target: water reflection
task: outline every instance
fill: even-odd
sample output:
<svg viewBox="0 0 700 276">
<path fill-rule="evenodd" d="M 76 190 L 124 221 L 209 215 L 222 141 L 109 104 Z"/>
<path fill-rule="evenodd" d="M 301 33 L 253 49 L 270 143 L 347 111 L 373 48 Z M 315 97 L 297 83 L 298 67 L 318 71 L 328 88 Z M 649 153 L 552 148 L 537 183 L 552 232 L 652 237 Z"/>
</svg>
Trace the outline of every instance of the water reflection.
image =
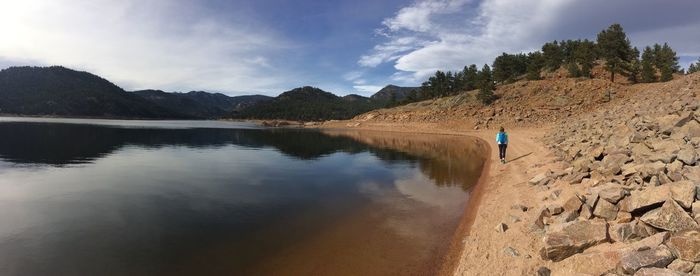
<svg viewBox="0 0 700 276">
<path fill-rule="evenodd" d="M 463 137 L 433 136 L 398 137 L 390 134 L 292 130 L 232 129 L 183 127 L 178 129 L 18 122 L 2 122 L 0 128 L 0 209 L 0 275 L 153 275 L 194 274 L 259 275 L 270 274 L 303 275 L 316 274 L 373 275 L 425 272 L 435 268 L 460 217 L 466 200 L 465 190 L 474 183 L 483 164 L 478 142 Z"/>
</svg>

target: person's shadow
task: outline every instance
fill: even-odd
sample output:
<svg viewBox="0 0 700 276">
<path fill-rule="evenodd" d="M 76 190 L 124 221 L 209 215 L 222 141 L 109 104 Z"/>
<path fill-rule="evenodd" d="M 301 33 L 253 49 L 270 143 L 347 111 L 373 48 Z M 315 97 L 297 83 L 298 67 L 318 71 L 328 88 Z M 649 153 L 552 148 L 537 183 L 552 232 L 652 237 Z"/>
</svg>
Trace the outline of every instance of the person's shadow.
<svg viewBox="0 0 700 276">
<path fill-rule="evenodd" d="M 530 153 L 525 154 L 518 157 L 514 158 L 510 160 L 507 160 L 507 162 L 512 162 L 528 156 L 532 154 L 534 152 L 530 152 Z"/>
</svg>

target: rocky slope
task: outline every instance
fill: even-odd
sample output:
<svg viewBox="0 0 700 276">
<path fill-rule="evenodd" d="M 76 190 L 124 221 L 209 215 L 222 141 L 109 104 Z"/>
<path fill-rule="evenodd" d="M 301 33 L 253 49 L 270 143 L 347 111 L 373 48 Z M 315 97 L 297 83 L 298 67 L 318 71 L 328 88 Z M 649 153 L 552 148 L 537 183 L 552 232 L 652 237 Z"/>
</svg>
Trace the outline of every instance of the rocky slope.
<svg viewBox="0 0 700 276">
<path fill-rule="evenodd" d="M 606 256 L 609 260 L 596 271 L 628 275 L 650 275 L 648 267 L 655 267 L 652 273 L 700 273 L 700 182 L 700 164 L 697 151 L 700 144 L 700 99 L 700 75 L 696 74 L 665 83 L 639 85 L 635 94 L 625 98 L 624 102 L 615 103 L 560 123 L 545 137 L 545 142 L 567 167 L 563 170 L 542 172 L 528 182 L 534 186 L 553 191 L 570 186 L 577 193 L 567 198 L 549 198 L 546 205 L 535 211 L 537 219 L 533 223 L 533 230 L 542 230 L 543 242 L 540 257 L 556 261 L 564 261 L 571 257 L 582 259 L 576 254 L 600 244 L 607 243 L 617 244 L 616 248 L 596 252 Z"/>
</svg>

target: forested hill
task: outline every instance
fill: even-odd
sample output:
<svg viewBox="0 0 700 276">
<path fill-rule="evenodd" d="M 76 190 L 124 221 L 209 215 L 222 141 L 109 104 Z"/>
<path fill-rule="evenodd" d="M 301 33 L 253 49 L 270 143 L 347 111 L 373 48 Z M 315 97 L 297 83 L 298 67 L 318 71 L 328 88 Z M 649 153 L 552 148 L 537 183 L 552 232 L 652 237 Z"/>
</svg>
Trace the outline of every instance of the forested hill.
<svg viewBox="0 0 700 276">
<path fill-rule="evenodd" d="M 232 114 L 233 118 L 276 119 L 298 120 L 307 121 L 313 121 L 333 119 L 347 119 L 362 113 L 378 108 L 382 106 L 369 98 L 356 95 L 349 95 L 344 97 L 340 97 L 333 94 L 314 87 L 307 86 L 288 91 L 281 94 L 277 97 L 270 101 L 262 102 L 251 107 Z"/>
<path fill-rule="evenodd" d="M 253 95 L 230 97 L 226 95 L 218 93 L 211 93 L 200 91 L 194 91 L 186 93 L 170 93 L 157 90 L 141 90 L 139 91 L 134 91 L 135 94 L 159 106 L 177 111 L 193 118 L 220 118 L 228 115 L 232 112 L 239 111 L 249 107 L 259 102 L 270 100 L 272 97 L 260 95 Z"/>
<path fill-rule="evenodd" d="M 401 101 L 409 97 L 417 97 L 418 95 L 419 87 L 401 87 L 394 85 L 388 85 L 383 88 L 374 94 L 370 98 L 375 101 L 386 103 Z"/>
<path fill-rule="evenodd" d="M 98 76 L 85 72 L 77 71 L 58 66 L 50 67 L 11 67 L 0 71 L 0 114 L 10 114 L 52 116 L 109 117 L 128 118 L 187 118 L 187 116 L 178 112 L 161 107 L 147 101 L 135 94 L 127 92 L 110 82 Z"/>
<path fill-rule="evenodd" d="M 105 79 L 87 72 L 77 71 L 59 66 L 50 67 L 11 67 L 0 71 L 0 114 L 77 117 L 173 119 L 206 119 L 229 118 L 262 119 L 281 119 L 311 121 L 335 119 L 347 119 L 371 110 L 392 105 L 412 96 L 415 88 L 409 88 L 390 85 L 368 98 L 363 96 L 353 94 L 341 97 L 317 88 L 309 87 L 301 87 L 283 93 L 276 97 L 253 95 L 231 97 L 223 94 L 194 91 L 185 93 L 169 92 L 158 90 L 144 90 L 128 92 Z"/>
</svg>

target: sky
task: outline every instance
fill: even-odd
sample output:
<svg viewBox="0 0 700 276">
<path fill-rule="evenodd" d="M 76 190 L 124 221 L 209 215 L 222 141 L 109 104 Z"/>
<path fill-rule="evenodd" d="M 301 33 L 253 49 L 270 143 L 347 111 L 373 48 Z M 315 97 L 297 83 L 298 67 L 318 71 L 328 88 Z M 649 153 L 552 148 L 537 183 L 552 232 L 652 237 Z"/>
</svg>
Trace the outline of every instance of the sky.
<svg viewBox="0 0 700 276">
<path fill-rule="evenodd" d="M 437 70 L 459 70 L 466 65 L 490 63 L 503 52 L 514 53 L 538 50 L 545 41 L 567 39 L 594 39 L 598 32 L 613 23 L 621 23 L 633 45 L 641 48 L 650 44 L 667 42 L 678 53 L 682 68 L 700 57 L 700 1 L 692 0 L 661 1 L 657 0 L 420 0 L 416 1 L 396 0 L 201 0 L 0 0 L 0 67 L 59 65 L 100 75 L 127 90 L 156 89 L 167 91 L 184 91 L 200 90 L 231 95 L 256 94 L 276 95 L 296 87 L 310 85 L 341 95 L 351 94 L 370 95 L 386 85 L 417 86 Z"/>
</svg>

